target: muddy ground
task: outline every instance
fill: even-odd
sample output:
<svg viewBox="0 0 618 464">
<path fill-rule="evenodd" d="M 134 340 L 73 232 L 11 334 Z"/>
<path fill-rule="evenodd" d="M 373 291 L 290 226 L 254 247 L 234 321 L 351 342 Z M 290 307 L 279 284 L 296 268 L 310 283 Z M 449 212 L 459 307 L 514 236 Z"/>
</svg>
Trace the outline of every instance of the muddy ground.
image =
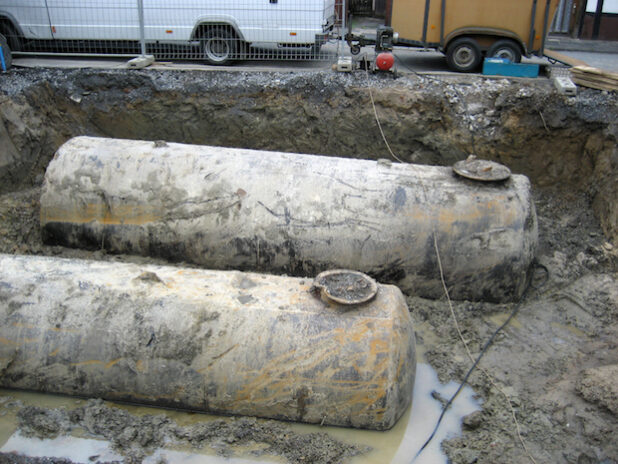
<svg viewBox="0 0 618 464">
<path fill-rule="evenodd" d="M 100 400 L 90 400 L 83 406 L 68 411 L 64 409 L 47 409 L 29 406 L 20 410 L 18 414 L 21 430 L 25 435 L 49 438 L 68 433 L 78 428 L 92 435 L 106 439 L 125 456 L 127 462 L 138 463 L 149 453 L 171 443 L 182 443 L 197 448 L 212 447 L 220 456 L 233 456 L 236 448 L 250 444 L 263 445 L 251 453 L 255 456 L 274 454 L 282 456 L 289 462 L 343 462 L 346 458 L 363 453 L 365 448 L 348 445 L 333 439 L 324 433 L 299 434 L 290 431 L 286 424 L 273 421 L 258 421 L 253 418 L 222 419 L 198 424 L 181 426 L 164 415 L 135 416 L 122 409 L 110 407 Z"/>
<path fill-rule="evenodd" d="M 528 451 L 537 463 L 618 463 L 618 408 L 616 366 L 618 362 L 618 201 L 618 155 L 616 149 L 618 101 L 616 95 L 586 89 L 573 99 L 556 95 L 549 82 L 488 80 L 477 77 L 429 79 L 412 76 L 395 81 L 364 76 L 215 73 L 208 75 L 189 73 L 20 71 L 2 79 L 0 180 L 0 252 L 142 262 L 162 262 L 149 259 L 52 247 L 42 244 L 38 221 L 40 186 L 44 169 L 58 145 L 73 135 L 87 134 L 294 151 L 376 159 L 387 157 L 375 125 L 368 92 L 371 87 L 382 123 L 394 149 L 405 161 L 445 165 L 464 158 L 470 153 L 499 161 L 532 178 L 540 228 L 537 271 L 515 319 L 499 336 L 480 363 L 501 389 L 493 388 L 484 373 L 474 372 L 469 383 L 484 401 L 482 411 L 465 420 L 463 436 L 442 443 L 453 463 L 532 463 L 521 443 L 504 392 L 511 400 Z M 194 432 L 212 437 L 206 442 L 225 454 L 231 440 L 256 440 L 291 462 L 344 462 L 349 455 L 363 451 L 321 436 L 300 439 L 285 431 L 287 425 L 272 421 L 259 426 L 250 419 L 239 419 L 215 429 L 188 431 L 158 418 L 123 418 L 127 423 L 121 426 L 116 412 L 96 401 L 76 412 L 24 409 L 20 415 L 24 432 L 46 436 L 76 425 L 95 435 L 111 438 L 123 454 L 135 462 L 156 443 L 159 432 L 190 441 Z M 461 380 L 470 366 L 446 302 L 426 300 L 408 294 L 408 303 L 417 331 L 418 348 L 443 380 Z M 474 357 L 515 306 L 455 301 L 454 311 Z M 123 442 L 125 425 L 136 433 Z"/>
</svg>

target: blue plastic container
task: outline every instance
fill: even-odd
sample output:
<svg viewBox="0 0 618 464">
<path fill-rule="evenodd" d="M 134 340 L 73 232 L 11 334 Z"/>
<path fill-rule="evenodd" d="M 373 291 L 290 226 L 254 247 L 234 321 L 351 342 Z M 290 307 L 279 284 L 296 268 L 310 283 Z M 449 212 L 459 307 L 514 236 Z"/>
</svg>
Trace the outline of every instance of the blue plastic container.
<svg viewBox="0 0 618 464">
<path fill-rule="evenodd" d="M 483 75 L 496 75 L 514 77 L 521 77 L 534 78 L 538 77 L 540 66 L 537 64 L 533 64 L 513 63 L 509 60 L 504 58 L 485 58 L 483 66 Z"/>
<path fill-rule="evenodd" d="M 0 44 L 0 65 L 3 72 L 6 72 L 7 70 L 7 69 L 4 56 L 4 51 L 2 46 Z"/>
</svg>

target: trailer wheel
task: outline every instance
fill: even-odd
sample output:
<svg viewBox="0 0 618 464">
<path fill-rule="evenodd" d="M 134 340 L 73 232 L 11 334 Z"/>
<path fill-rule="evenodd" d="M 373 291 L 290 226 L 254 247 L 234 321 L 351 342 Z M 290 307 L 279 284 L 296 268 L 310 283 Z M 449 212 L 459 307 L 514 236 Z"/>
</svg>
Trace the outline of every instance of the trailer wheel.
<svg viewBox="0 0 618 464">
<path fill-rule="evenodd" d="M 460 72 L 472 72 L 478 67 L 481 62 L 482 56 L 481 50 L 476 40 L 468 37 L 463 37 L 454 40 L 447 48 L 446 56 L 449 67 L 454 70 Z"/>
<path fill-rule="evenodd" d="M 215 65 L 224 65 L 228 64 L 234 59 L 239 58 L 239 51 L 242 47 L 240 45 L 240 40 L 231 32 L 227 26 L 218 26 L 209 29 L 202 40 L 202 47 L 204 59 L 210 64 Z"/>
<path fill-rule="evenodd" d="M 4 66 L 8 72 L 12 65 L 12 53 L 7 41 L 4 35 L 0 34 L 0 45 L 2 48 Z M 0 67 L 0 71 L 3 71 L 2 67 Z"/>
<path fill-rule="evenodd" d="M 509 60 L 514 63 L 518 63 L 521 61 L 522 55 L 521 49 L 517 43 L 511 40 L 507 39 L 503 39 L 495 42 L 489 49 L 486 56 L 491 57 L 504 58 Z"/>
</svg>

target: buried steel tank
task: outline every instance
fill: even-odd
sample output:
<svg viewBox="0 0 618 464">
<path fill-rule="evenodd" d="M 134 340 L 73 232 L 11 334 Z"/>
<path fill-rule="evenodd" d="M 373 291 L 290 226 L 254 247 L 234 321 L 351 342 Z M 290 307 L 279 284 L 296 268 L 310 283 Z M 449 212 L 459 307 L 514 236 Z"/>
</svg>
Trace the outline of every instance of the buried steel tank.
<svg viewBox="0 0 618 464">
<path fill-rule="evenodd" d="M 391 428 L 411 403 L 416 367 L 414 333 L 408 308 L 398 287 L 377 284 L 375 298 L 363 303 L 343 306 L 312 290 L 312 280 L 230 271 L 219 271 L 35 257 L 0 255 L 0 386 L 226 414 L 244 415 L 381 430 Z"/>
<path fill-rule="evenodd" d="M 443 294 L 434 242 L 438 245 L 447 284 L 453 298 L 502 302 L 517 300 L 524 291 L 537 241 L 537 222 L 528 179 L 516 174 L 502 182 L 475 182 L 455 175 L 450 168 L 305 155 L 141 141 L 78 137 L 61 146 L 47 170 L 41 198 L 41 223 L 44 240 L 52 244 L 162 257 L 174 261 L 185 261 L 216 269 L 255 270 L 296 275 L 314 275 L 326 269 L 342 267 L 365 272 L 381 281 L 394 283 L 406 292 L 435 299 Z"/>
</svg>

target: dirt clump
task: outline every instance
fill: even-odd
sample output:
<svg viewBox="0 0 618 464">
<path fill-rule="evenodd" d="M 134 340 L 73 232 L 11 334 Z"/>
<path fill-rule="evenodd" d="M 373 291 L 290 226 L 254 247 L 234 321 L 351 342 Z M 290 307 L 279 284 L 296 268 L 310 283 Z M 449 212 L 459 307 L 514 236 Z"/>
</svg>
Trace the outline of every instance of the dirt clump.
<svg viewBox="0 0 618 464">
<path fill-rule="evenodd" d="M 618 364 L 604 366 L 588 369 L 582 372 L 577 385 L 577 390 L 582 396 L 586 400 L 600 405 L 605 407 L 616 416 L 618 416 Z"/>
</svg>

